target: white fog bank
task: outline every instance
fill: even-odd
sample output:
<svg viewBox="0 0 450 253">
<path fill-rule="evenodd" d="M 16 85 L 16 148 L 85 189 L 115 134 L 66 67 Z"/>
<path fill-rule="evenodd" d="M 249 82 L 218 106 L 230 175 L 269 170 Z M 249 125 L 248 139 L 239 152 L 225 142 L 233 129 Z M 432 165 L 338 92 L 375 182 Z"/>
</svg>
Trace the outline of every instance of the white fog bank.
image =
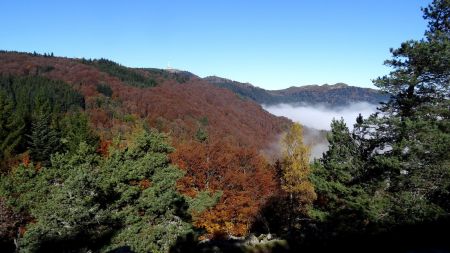
<svg viewBox="0 0 450 253">
<path fill-rule="evenodd" d="M 264 109 L 273 114 L 279 116 L 284 116 L 303 125 L 320 130 L 330 130 L 330 124 L 333 118 L 338 119 L 343 118 L 349 128 L 352 129 L 356 118 L 360 112 L 365 119 L 372 113 L 376 112 L 377 105 L 363 102 L 359 102 L 347 106 L 336 108 L 332 108 L 321 105 L 301 105 L 285 104 L 271 105 L 269 106 L 263 105 Z"/>
</svg>

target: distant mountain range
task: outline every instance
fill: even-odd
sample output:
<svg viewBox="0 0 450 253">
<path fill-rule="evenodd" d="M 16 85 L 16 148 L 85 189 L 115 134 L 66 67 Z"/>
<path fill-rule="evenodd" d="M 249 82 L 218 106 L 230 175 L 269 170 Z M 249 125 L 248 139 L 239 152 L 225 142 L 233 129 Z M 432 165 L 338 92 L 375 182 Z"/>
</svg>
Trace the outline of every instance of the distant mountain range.
<svg viewBox="0 0 450 253">
<path fill-rule="evenodd" d="M 284 103 L 291 104 L 323 104 L 327 106 L 336 107 L 343 106 L 357 102 L 365 102 L 375 104 L 385 101 L 390 97 L 388 95 L 374 89 L 350 86 L 343 83 L 339 83 L 332 85 L 310 85 L 298 87 L 292 87 L 280 90 L 266 90 L 252 85 L 248 83 L 242 83 L 219 77 L 213 76 L 204 78 L 206 81 L 218 87 L 225 88 L 244 98 L 247 98 L 260 104 L 269 105 Z"/>
</svg>

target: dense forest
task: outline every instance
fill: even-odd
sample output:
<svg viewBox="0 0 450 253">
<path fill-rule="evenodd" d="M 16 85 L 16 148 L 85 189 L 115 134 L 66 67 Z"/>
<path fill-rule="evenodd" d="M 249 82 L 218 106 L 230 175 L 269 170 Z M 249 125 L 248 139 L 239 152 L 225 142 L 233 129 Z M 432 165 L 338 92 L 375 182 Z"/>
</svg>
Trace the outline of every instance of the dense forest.
<svg viewBox="0 0 450 253">
<path fill-rule="evenodd" d="M 380 105 L 379 110 L 368 118 L 357 117 L 352 129 L 341 119 L 332 120 L 328 135 L 329 148 L 320 159 L 310 161 L 310 148 L 304 140 L 304 129 L 301 124 L 271 115 L 255 103 L 187 72 L 129 68 L 108 60 L 72 59 L 34 53 L 0 52 L 0 248 L 2 252 L 323 252 L 450 252 L 448 236 L 450 224 L 450 0 L 435 0 L 422 11 L 428 27 L 422 39 L 407 41 L 391 51 L 393 57 L 384 63 L 391 68 L 390 74 L 373 80 L 375 85 L 391 97 Z"/>
</svg>

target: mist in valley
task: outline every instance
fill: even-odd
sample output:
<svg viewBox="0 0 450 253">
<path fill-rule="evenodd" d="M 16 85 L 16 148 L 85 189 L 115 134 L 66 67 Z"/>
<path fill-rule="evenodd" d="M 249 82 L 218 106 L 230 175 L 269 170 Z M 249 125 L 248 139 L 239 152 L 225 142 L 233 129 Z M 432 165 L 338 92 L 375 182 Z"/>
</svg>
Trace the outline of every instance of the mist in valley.
<svg viewBox="0 0 450 253">
<path fill-rule="evenodd" d="M 263 105 L 263 108 L 274 115 L 286 117 L 305 126 L 320 130 L 330 130 L 330 124 L 333 118 L 338 119 L 343 118 L 349 128 L 352 129 L 356 118 L 360 113 L 365 118 L 376 111 L 378 105 L 363 102 L 359 102 L 345 106 L 334 108 L 321 104 L 315 105 L 299 105 L 291 104 Z"/>
<path fill-rule="evenodd" d="M 322 157 L 322 154 L 328 150 L 328 142 L 326 138 L 326 132 L 330 130 L 330 124 L 333 118 L 338 119 L 343 118 L 350 130 L 352 130 L 357 116 L 360 114 L 365 118 L 366 118 L 377 110 L 377 105 L 363 102 L 359 102 L 345 106 L 332 108 L 323 104 L 315 105 L 307 105 L 303 104 L 299 105 L 291 104 L 263 105 L 263 108 L 274 115 L 287 117 L 293 121 L 298 122 L 304 126 L 304 142 L 311 147 L 311 159 Z"/>
</svg>

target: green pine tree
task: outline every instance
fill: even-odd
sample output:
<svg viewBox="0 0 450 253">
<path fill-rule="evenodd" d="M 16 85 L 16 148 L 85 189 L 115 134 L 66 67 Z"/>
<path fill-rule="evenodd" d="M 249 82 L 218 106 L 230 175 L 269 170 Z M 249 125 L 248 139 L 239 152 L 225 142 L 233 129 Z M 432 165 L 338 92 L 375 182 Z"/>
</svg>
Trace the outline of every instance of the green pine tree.
<svg viewBox="0 0 450 253">
<path fill-rule="evenodd" d="M 27 137 L 29 137 L 29 145 L 30 155 L 33 161 L 42 163 L 42 165 L 47 166 L 50 164 L 50 156 L 58 150 L 60 146 L 60 141 L 58 135 L 56 131 L 51 125 L 51 115 L 48 111 L 48 107 L 44 104 L 34 113 L 32 123 L 31 130 L 31 134 Z"/>
<path fill-rule="evenodd" d="M 205 130 L 201 127 L 199 127 L 196 132 L 195 136 L 196 140 L 200 142 L 204 142 L 208 140 L 208 134 L 206 130 Z"/>
<path fill-rule="evenodd" d="M 14 104 L 12 100 L 7 95 L 3 90 L 0 90 L 0 163 L 4 160 L 9 158 L 16 150 L 17 146 L 21 143 L 23 133 L 25 129 L 25 124 L 20 116 L 14 113 Z"/>
<path fill-rule="evenodd" d="M 333 231 L 362 231 L 365 227 L 366 220 L 371 214 L 371 200 L 370 196 L 364 189 L 364 185 L 360 183 L 361 177 L 365 171 L 365 164 L 361 157 L 358 143 L 352 136 L 343 119 L 337 120 L 333 119 L 331 126 L 331 131 L 327 137 L 329 144 L 329 149 L 324 153 L 323 158 L 314 163 L 312 180 L 318 195 L 318 200 L 315 204 L 315 208 L 312 213 L 321 221 L 327 223 L 333 223 Z"/>
<path fill-rule="evenodd" d="M 176 190 L 176 181 L 183 175 L 182 171 L 169 163 L 168 153 L 174 149 L 166 143 L 166 137 L 158 133 L 139 130 L 128 143 L 127 148 L 113 146 L 107 159 L 96 153 L 94 147 L 81 142 L 77 151 L 73 153 L 55 154 L 52 159 L 52 165 L 42 170 L 38 170 L 32 165 L 21 165 L 7 176 L 0 178 L 0 194 L 6 198 L 7 204 L 17 212 L 26 213 L 35 221 L 26 225 L 27 232 L 22 237 L 17 238 L 18 252 L 90 252 L 101 252 L 129 246 L 134 252 L 168 252 L 178 239 L 193 232 L 190 223 L 189 206 L 187 200 Z M 212 205 L 211 198 L 202 195 L 197 199 L 190 199 L 196 209 Z"/>
<path fill-rule="evenodd" d="M 81 142 L 84 142 L 93 147 L 97 147 L 99 142 L 99 138 L 90 127 L 89 119 L 87 114 L 82 112 L 77 112 L 68 114 L 61 120 L 59 128 L 61 129 L 61 141 L 64 149 L 70 153 L 75 153 L 78 149 Z"/>
<path fill-rule="evenodd" d="M 386 194 L 391 204 L 385 211 L 388 215 L 384 216 L 386 222 L 398 224 L 421 222 L 444 215 L 450 211 L 448 199 L 450 186 L 450 110 L 450 27 L 449 23 L 450 11 L 450 0 L 435 0 L 424 10 L 424 17 L 428 22 L 428 29 L 425 34 L 425 38 L 419 41 L 409 41 L 402 43 L 400 48 L 392 50 L 392 59 L 386 61 L 386 65 L 394 69 L 389 75 L 375 79 L 374 84 L 391 95 L 391 99 L 381 107 L 380 112 L 355 125 L 355 134 L 360 143 L 365 162 L 366 178 L 374 194 Z"/>
</svg>

